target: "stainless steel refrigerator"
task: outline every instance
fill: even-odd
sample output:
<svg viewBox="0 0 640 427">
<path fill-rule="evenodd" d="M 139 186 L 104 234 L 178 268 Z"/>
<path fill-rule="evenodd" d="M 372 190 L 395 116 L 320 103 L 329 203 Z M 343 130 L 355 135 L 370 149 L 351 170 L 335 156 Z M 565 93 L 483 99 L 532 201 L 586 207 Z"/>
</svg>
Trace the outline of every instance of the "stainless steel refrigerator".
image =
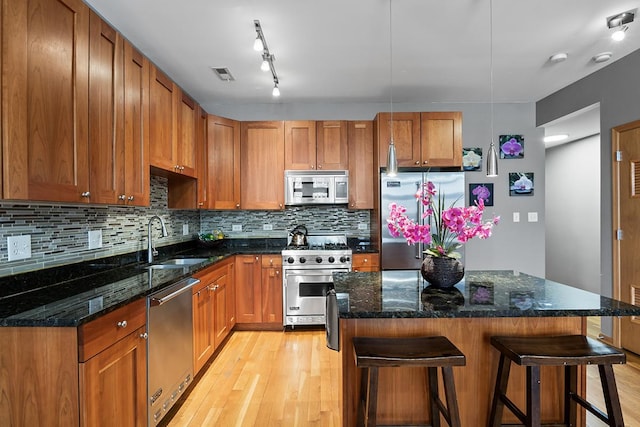
<svg viewBox="0 0 640 427">
<path fill-rule="evenodd" d="M 455 172 L 401 172 L 393 177 L 387 176 L 385 172 L 381 174 L 381 234 L 382 238 L 381 257 L 381 266 L 382 270 L 405 269 L 419 269 L 422 262 L 424 249 L 422 244 L 408 245 L 403 236 L 393 237 L 389 232 L 387 225 L 387 220 L 389 213 L 389 204 L 393 202 L 400 204 L 407 208 L 406 214 L 415 221 L 422 221 L 422 204 L 416 200 L 415 195 L 419 188 L 428 180 L 434 182 L 437 193 L 436 197 L 441 193 L 445 195 L 445 209 L 453 203 L 457 206 L 465 206 L 465 183 L 464 172 L 453 171 Z"/>
</svg>

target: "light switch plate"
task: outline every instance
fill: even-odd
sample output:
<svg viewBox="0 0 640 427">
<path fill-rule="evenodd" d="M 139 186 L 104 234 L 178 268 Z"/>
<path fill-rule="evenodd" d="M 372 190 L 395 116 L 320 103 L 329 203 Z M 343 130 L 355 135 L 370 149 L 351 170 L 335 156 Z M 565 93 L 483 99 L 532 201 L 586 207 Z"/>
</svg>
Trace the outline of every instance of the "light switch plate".
<svg viewBox="0 0 640 427">
<path fill-rule="evenodd" d="M 538 213 L 536 212 L 528 212 L 528 222 L 537 222 L 538 220 Z"/>
<path fill-rule="evenodd" d="M 89 249 L 97 249 L 102 247 L 102 230 L 98 229 L 99 230 L 94 230 L 88 231 L 88 245 Z"/>
<path fill-rule="evenodd" d="M 367 230 L 367 224 L 365 223 L 358 223 L 358 230 Z"/>
<path fill-rule="evenodd" d="M 99 296 L 89 300 L 89 314 L 92 314 L 103 309 L 103 296 Z"/>
<path fill-rule="evenodd" d="M 513 221 L 514 223 L 519 222 L 520 222 L 520 213 L 518 212 L 513 212 Z"/>
<path fill-rule="evenodd" d="M 184 235 L 188 235 L 189 233 L 189 227 L 188 223 L 184 223 L 182 227 L 182 234 Z"/>
<path fill-rule="evenodd" d="M 232 227 L 232 231 L 242 231 L 242 225 L 240 224 L 233 224 Z"/>
<path fill-rule="evenodd" d="M 7 237 L 8 253 L 8 261 L 12 261 L 24 259 L 27 259 L 31 257 L 31 235 L 22 235 L 20 236 L 11 236 Z"/>
<path fill-rule="evenodd" d="M 263 224 L 263 230 L 266 231 L 272 231 L 273 229 L 273 225 L 271 224 Z"/>
</svg>

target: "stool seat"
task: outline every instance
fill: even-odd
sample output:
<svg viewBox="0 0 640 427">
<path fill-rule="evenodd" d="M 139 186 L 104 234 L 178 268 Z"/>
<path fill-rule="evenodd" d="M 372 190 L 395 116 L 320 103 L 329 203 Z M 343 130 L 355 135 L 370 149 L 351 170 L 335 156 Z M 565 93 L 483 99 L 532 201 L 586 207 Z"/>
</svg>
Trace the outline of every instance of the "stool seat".
<svg viewBox="0 0 640 427">
<path fill-rule="evenodd" d="M 432 337 L 353 337 L 354 356 L 357 367 L 362 369 L 362 378 L 360 390 L 360 401 L 358 413 L 358 426 L 364 425 L 368 427 L 376 426 L 378 368 L 409 367 L 426 367 L 427 386 L 429 393 L 432 427 L 440 427 L 440 413 L 451 427 L 460 427 L 460 421 L 452 367 L 466 365 L 465 355 L 445 337 L 440 336 Z M 439 398 L 437 371 L 438 366 L 442 371 L 442 376 L 447 405 Z"/>
<path fill-rule="evenodd" d="M 624 427 L 623 418 L 612 365 L 626 363 L 626 354 L 614 347 L 582 335 L 566 335 L 562 336 L 519 337 L 509 336 L 492 336 L 490 342 L 500 353 L 500 359 L 488 427 L 500 427 L 504 405 L 527 427 L 541 427 L 540 400 L 540 368 L 544 366 L 564 366 L 564 390 L 563 423 L 567 426 L 575 426 L 577 419 L 577 405 L 580 405 L 611 427 Z M 593 364 L 598 366 L 606 407 L 606 414 L 578 394 L 577 388 L 578 378 L 577 366 Z M 510 368 L 512 362 L 526 367 L 526 412 L 521 411 L 506 395 Z"/>
<path fill-rule="evenodd" d="M 626 362 L 626 356 L 624 352 L 594 339 L 580 335 L 568 335 L 566 336 L 517 337 L 509 336 L 497 336 L 491 337 L 491 344 L 517 364 L 525 366 L 536 365 L 575 365 L 598 364 L 622 364 Z"/>
</svg>

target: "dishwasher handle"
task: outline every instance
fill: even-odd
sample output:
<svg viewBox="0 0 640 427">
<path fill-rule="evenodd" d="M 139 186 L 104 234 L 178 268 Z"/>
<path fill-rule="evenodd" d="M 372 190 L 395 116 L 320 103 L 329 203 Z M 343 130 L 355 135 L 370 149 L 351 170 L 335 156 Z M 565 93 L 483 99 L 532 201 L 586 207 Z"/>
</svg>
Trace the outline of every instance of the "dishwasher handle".
<svg viewBox="0 0 640 427">
<path fill-rule="evenodd" d="M 178 282 L 168 288 L 150 296 L 149 298 L 149 302 L 151 306 L 159 306 L 173 299 L 186 291 L 192 289 L 190 288 L 201 281 L 192 277 L 185 279 Z"/>
</svg>

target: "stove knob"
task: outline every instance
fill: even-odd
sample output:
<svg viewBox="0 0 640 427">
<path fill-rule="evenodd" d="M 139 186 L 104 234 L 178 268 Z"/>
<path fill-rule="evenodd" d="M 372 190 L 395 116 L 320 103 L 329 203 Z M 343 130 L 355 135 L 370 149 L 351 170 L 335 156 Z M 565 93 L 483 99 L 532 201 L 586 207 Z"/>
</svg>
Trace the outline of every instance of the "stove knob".
<svg viewBox="0 0 640 427">
<path fill-rule="evenodd" d="M 307 260 L 303 257 L 300 257 L 299 260 L 300 263 L 304 264 L 306 261 Z"/>
<path fill-rule="evenodd" d="M 350 260 L 350 257 L 348 256 L 341 256 L 340 259 L 340 263 L 344 263 Z"/>
<path fill-rule="evenodd" d="M 322 257 L 318 257 L 320 256 L 316 257 L 316 261 L 318 264 L 322 263 Z"/>
<path fill-rule="evenodd" d="M 290 264 L 294 263 L 294 261 L 295 261 L 293 257 L 288 257 L 287 262 Z"/>
<path fill-rule="evenodd" d="M 335 262 L 335 258 L 332 256 L 331 255 L 328 259 L 329 264 L 330 263 L 334 263 Z"/>
</svg>

